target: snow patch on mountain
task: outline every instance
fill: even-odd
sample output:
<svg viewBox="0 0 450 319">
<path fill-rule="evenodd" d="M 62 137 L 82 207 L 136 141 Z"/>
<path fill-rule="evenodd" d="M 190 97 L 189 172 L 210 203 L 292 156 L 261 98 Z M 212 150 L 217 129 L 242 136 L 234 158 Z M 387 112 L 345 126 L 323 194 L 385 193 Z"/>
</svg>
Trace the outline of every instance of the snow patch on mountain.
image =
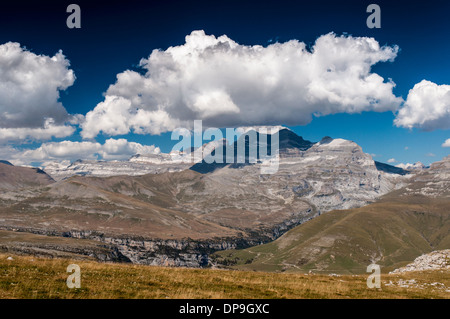
<svg viewBox="0 0 450 319">
<path fill-rule="evenodd" d="M 155 155 L 135 155 L 127 161 L 105 161 L 83 160 L 79 160 L 72 163 L 66 161 L 62 162 L 55 162 L 47 164 L 44 169 L 51 177 L 57 181 L 76 175 L 104 177 L 121 175 L 136 176 L 148 174 L 156 174 L 160 173 L 181 171 L 190 167 L 192 163 L 185 163 L 179 158 L 173 158 L 167 154 L 159 154 Z"/>
<path fill-rule="evenodd" d="M 405 170 L 422 170 L 428 167 L 423 164 L 420 161 L 413 164 L 409 163 L 401 163 L 395 166 L 401 168 Z"/>
</svg>

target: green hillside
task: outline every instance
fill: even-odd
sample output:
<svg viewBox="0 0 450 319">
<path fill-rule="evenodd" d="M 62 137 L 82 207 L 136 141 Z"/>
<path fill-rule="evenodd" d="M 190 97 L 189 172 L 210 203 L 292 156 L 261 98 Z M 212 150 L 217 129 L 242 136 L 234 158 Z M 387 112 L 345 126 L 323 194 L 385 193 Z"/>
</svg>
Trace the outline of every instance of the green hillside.
<svg viewBox="0 0 450 319">
<path fill-rule="evenodd" d="M 214 256 L 216 263 L 237 269 L 272 271 L 334 273 L 364 273 L 368 264 L 375 263 L 381 265 L 381 270 L 385 273 L 413 261 L 418 256 L 431 251 L 450 248 L 450 201 L 446 199 L 429 198 L 422 196 L 410 196 L 408 197 L 386 198 L 379 202 L 355 209 L 328 212 L 291 230 L 273 242 L 242 250 L 232 250 L 217 252 Z"/>
</svg>

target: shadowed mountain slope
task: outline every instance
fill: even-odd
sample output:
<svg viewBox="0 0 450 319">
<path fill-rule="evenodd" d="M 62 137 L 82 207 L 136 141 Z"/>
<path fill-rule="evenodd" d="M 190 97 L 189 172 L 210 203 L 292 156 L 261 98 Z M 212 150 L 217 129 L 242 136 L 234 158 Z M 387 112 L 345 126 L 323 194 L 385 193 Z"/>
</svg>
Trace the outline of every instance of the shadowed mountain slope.
<svg viewBox="0 0 450 319">
<path fill-rule="evenodd" d="M 44 186 L 49 185 L 55 181 L 43 171 L 41 169 L 37 168 L 22 167 L 14 166 L 10 163 L 6 161 L 0 161 L 0 189 L 7 190 Z"/>
</svg>

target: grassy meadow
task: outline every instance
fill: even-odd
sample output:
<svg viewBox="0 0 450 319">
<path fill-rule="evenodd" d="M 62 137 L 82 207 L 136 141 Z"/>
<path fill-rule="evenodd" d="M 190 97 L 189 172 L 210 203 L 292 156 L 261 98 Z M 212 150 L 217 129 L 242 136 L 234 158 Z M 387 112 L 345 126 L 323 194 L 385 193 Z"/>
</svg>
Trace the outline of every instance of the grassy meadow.
<svg viewBox="0 0 450 319">
<path fill-rule="evenodd" d="M 174 298 L 202 299 L 243 298 L 249 299 L 258 298 L 268 298 L 272 299 L 285 298 L 450 298 L 450 272 L 439 271 L 417 272 L 397 275 L 385 274 L 381 276 L 382 287 L 369 289 L 366 284 L 367 275 L 341 275 L 276 273 L 229 270 L 173 268 L 124 264 L 101 263 L 93 261 L 85 261 L 56 258 L 52 259 L 6 254 L 0 254 L 0 298 L 54 299 L 87 298 L 104 299 L 115 298 L 148 298 L 159 299 Z M 69 289 L 65 283 L 70 274 L 66 272 L 67 265 L 77 263 L 81 269 L 81 288 Z M 7 259 L 11 256 L 12 260 Z"/>
</svg>

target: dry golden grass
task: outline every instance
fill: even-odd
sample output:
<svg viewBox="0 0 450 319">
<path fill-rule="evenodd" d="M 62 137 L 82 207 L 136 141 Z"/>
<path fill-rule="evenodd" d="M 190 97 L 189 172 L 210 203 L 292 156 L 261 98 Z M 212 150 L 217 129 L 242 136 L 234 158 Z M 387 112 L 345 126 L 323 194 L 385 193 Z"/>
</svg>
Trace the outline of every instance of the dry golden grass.
<svg viewBox="0 0 450 319">
<path fill-rule="evenodd" d="M 366 275 L 350 276 L 337 276 L 257 272 L 203 269 L 169 268 L 123 264 L 110 264 L 87 261 L 74 261 L 66 259 L 52 259 L 18 256 L 12 256 L 14 260 L 7 260 L 8 255 L 0 254 L 0 298 L 152 298 L 186 298 L 190 299 L 205 298 L 221 299 L 226 298 L 369 298 L 450 298 L 450 273 L 441 271 L 434 271 L 396 275 L 382 275 L 382 289 L 367 289 Z M 73 262 L 81 266 L 81 289 L 69 289 L 66 285 L 67 276 L 66 267 Z M 395 282 L 415 279 L 419 287 L 402 288 L 397 285 L 385 285 L 390 281 Z M 440 285 L 429 285 L 436 282 Z"/>
</svg>

